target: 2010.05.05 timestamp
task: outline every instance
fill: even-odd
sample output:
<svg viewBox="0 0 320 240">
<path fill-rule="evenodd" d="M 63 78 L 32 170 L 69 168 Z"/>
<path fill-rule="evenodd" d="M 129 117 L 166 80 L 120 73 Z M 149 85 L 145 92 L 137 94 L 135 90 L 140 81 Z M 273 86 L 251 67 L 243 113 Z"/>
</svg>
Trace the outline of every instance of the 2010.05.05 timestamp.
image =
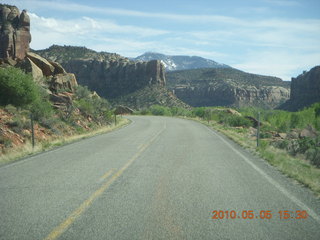
<svg viewBox="0 0 320 240">
<path fill-rule="evenodd" d="M 247 210 L 238 211 L 232 210 L 214 210 L 213 212 L 212 210 L 212 215 L 211 219 L 218 219 L 216 220 L 223 219 L 271 219 L 276 217 L 276 218 L 284 220 L 289 219 L 306 219 L 308 218 L 308 214 L 306 210 L 298 210 L 294 211 L 288 210 L 281 210 L 277 212 L 273 212 L 270 210 L 259 210 L 261 211 Z"/>
</svg>

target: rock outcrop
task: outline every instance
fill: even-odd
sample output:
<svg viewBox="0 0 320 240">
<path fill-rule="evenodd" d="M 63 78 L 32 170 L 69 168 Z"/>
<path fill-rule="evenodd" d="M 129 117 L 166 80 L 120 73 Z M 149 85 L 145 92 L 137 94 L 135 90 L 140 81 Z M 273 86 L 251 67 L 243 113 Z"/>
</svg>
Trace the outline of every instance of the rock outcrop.
<svg viewBox="0 0 320 240">
<path fill-rule="evenodd" d="M 287 88 L 276 86 L 265 86 L 258 88 L 254 86 L 235 86 L 226 84 L 222 84 L 214 87 L 210 86 L 203 87 L 181 86 L 176 86 L 173 90 L 178 98 L 192 106 L 198 107 L 203 106 L 231 106 L 236 107 L 253 106 L 257 106 L 265 108 L 273 108 L 279 105 L 279 103 L 284 102 L 289 96 L 289 91 Z"/>
<path fill-rule="evenodd" d="M 125 61 L 113 61 L 81 60 L 72 60 L 61 64 L 66 68 L 67 71 L 72 72 L 76 75 L 79 83 L 87 86 L 92 90 L 97 92 L 101 96 L 108 98 L 114 98 L 131 93 L 148 85 L 156 85 L 165 86 L 165 77 L 164 68 L 160 61 L 139 62 Z"/>
<path fill-rule="evenodd" d="M 292 78 L 291 85 L 291 92 L 289 100 L 278 108 L 291 111 L 296 111 L 312 105 L 313 103 L 320 102 L 320 66 L 316 66 L 309 71 L 302 74 L 295 78 Z"/>
<path fill-rule="evenodd" d="M 246 73 L 235 69 L 227 68 L 222 69 L 202 69 L 178 71 L 174 72 L 168 72 L 167 77 L 168 87 L 173 91 L 175 95 L 183 101 L 192 106 L 198 107 L 203 106 L 231 106 L 235 107 L 252 106 L 256 106 L 266 108 L 275 108 L 284 102 L 289 98 L 290 92 L 288 83 L 284 82 L 278 78 L 258 75 Z"/>
<path fill-rule="evenodd" d="M 154 86 L 164 87 L 166 83 L 165 76 L 165 69 L 161 61 L 155 60 L 146 62 L 138 61 L 132 61 L 127 58 L 121 56 L 113 53 L 100 52 L 96 52 L 92 50 L 81 47 L 61 46 L 54 45 L 51 47 L 44 50 L 36 51 L 36 53 L 53 61 L 58 61 L 66 70 L 66 71 L 74 73 L 79 84 L 88 86 L 92 90 L 97 92 L 101 96 L 110 99 L 118 98 L 125 95 L 130 94 L 147 86 Z"/>
<path fill-rule="evenodd" d="M 29 51 L 29 44 L 31 40 L 30 29 L 30 18 L 24 9 L 21 14 L 18 8 L 14 6 L 0 4 L 0 67 L 8 67 L 8 66 L 21 68 L 23 70 L 27 73 L 31 73 L 34 79 L 38 84 L 47 89 L 53 102 L 58 102 L 71 103 L 71 99 L 68 93 L 62 94 L 62 92 L 66 92 L 73 93 L 75 88 L 77 85 L 77 81 L 74 74 L 66 72 L 64 68 L 58 63 L 46 59 L 36 54 Z"/>
<path fill-rule="evenodd" d="M 16 60 L 16 59 L 21 60 L 25 58 L 26 54 L 29 49 L 29 43 L 31 42 L 30 25 L 30 19 L 25 9 L 20 13 L 19 9 L 14 6 L 0 4 L 0 43 L 1 41 L 0 50 L 0 58 L 4 59 L 8 59 L 8 58 Z"/>
</svg>

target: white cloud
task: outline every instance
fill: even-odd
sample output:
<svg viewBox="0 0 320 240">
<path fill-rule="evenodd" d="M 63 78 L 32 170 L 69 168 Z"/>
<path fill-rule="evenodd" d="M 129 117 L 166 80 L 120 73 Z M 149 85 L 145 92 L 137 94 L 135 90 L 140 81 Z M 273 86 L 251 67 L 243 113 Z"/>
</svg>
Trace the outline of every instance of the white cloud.
<svg viewBox="0 0 320 240">
<path fill-rule="evenodd" d="M 31 20 L 32 24 L 32 28 L 48 32 L 56 32 L 68 34 L 74 34 L 72 33 L 82 34 L 86 34 L 95 32 L 99 33 L 106 33 L 129 34 L 136 35 L 142 37 L 155 36 L 168 33 L 168 31 L 161 30 L 149 28 L 144 28 L 135 26 L 125 25 L 119 25 L 112 21 L 104 19 L 95 19 L 88 17 L 84 17 L 77 19 L 72 19 L 68 20 L 49 18 L 40 17 L 33 13 L 29 13 Z"/>
<path fill-rule="evenodd" d="M 28 0 L 12 0 L 12 4 L 24 6 L 32 12 L 45 9 L 56 10 L 61 18 L 45 18 L 30 12 L 32 37 L 31 47 L 38 49 L 47 47 L 53 44 L 86 46 L 92 49 L 119 53 L 125 56 L 134 57 L 146 51 L 155 51 L 173 55 L 197 55 L 208 58 L 237 67 L 243 70 L 256 73 L 278 76 L 288 81 L 298 71 L 302 71 L 320 63 L 320 49 L 318 41 L 320 37 L 320 19 L 299 19 L 271 18 L 265 19 L 261 17 L 257 20 L 248 15 L 247 19 L 220 15 L 167 14 L 169 13 L 135 11 L 124 9 L 91 7 L 86 5 L 62 1 L 57 2 Z M 270 4 L 263 8 L 251 8 L 257 13 L 267 11 L 270 5 L 283 6 L 297 6 L 301 3 L 295 1 L 273 0 L 264 0 Z M 172 24 L 162 26 L 166 30 L 149 27 L 141 27 L 149 20 L 157 20 L 157 27 L 163 22 Z M 136 23 L 131 25 L 125 25 L 109 19 L 114 18 L 129 21 L 134 18 Z M 77 17 L 71 17 L 75 12 Z M 59 14 L 64 13 L 67 17 Z M 106 15 L 108 19 L 103 18 Z"/>
<path fill-rule="evenodd" d="M 264 2 L 279 6 L 289 7 L 292 6 L 290 7 L 294 6 L 298 6 L 301 4 L 297 1 L 291 0 L 264 0 Z"/>
<path fill-rule="evenodd" d="M 291 77 L 295 77 L 299 74 L 304 70 L 308 70 L 314 66 L 319 65 L 320 61 L 320 53 L 298 54 L 290 53 L 282 51 L 265 51 L 261 52 L 252 52 L 247 55 L 245 59 L 240 60 L 238 64 L 231 65 L 236 68 L 258 74 L 270 75 L 279 77 L 286 81 L 291 80 Z"/>
</svg>

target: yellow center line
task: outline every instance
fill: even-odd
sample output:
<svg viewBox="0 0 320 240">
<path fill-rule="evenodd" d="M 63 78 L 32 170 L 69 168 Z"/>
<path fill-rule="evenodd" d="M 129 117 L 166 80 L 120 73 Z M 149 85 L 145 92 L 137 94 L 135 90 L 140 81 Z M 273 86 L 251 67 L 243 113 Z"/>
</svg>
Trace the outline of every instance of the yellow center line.
<svg viewBox="0 0 320 240">
<path fill-rule="evenodd" d="M 112 174 L 112 173 L 117 169 L 113 168 L 109 170 L 100 178 L 100 181 L 103 181 L 104 180 Z"/>
<path fill-rule="evenodd" d="M 138 146 L 138 150 L 142 149 L 143 148 L 145 144 L 141 144 Z"/>
<path fill-rule="evenodd" d="M 146 144 L 125 164 L 121 169 L 117 172 L 104 184 L 97 190 L 86 200 L 74 211 L 58 226 L 43 240 L 54 240 L 58 238 L 81 214 L 87 209 L 88 209 L 95 199 L 99 197 L 116 179 L 120 177 L 127 168 L 142 154 L 162 132 L 166 129 L 166 125 L 164 125 L 164 128 L 160 131 Z"/>
</svg>

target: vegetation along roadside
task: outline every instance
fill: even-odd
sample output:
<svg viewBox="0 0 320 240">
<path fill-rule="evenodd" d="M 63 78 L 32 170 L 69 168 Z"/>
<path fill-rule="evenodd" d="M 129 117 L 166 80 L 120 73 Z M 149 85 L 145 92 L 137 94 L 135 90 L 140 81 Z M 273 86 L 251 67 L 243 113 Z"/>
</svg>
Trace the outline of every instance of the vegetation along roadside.
<svg viewBox="0 0 320 240">
<path fill-rule="evenodd" d="M 235 109 L 219 107 L 202 107 L 189 110 L 173 107 L 172 108 L 155 105 L 139 111 L 135 114 L 148 115 L 173 116 L 182 117 L 198 121 L 222 133 L 243 147 L 263 158 L 287 176 L 292 178 L 311 189 L 318 198 L 320 195 L 320 103 L 317 103 L 298 112 L 290 112 L 279 110 L 267 110 L 256 108 L 243 108 Z M 257 143 L 258 112 L 260 112 L 261 123 L 260 132 L 260 146 L 257 148 Z"/>
<path fill-rule="evenodd" d="M 85 87 L 78 86 L 72 91 L 69 89 L 60 89 L 52 94 L 45 79 L 42 79 L 40 83 L 36 83 L 30 74 L 26 74 L 18 68 L 9 67 L 5 68 L 0 68 L 0 165 L 6 164 L 31 154 L 37 153 L 81 139 L 110 131 L 123 126 L 129 122 L 127 119 L 118 117 L 116 124 L 111 106 L 107 101 Z M 32 135 L 34 135 L 36 145 L 32 145 Z M 31 115 L 33 120 L 33 132 L 31 125 Z"/>
</svg>

